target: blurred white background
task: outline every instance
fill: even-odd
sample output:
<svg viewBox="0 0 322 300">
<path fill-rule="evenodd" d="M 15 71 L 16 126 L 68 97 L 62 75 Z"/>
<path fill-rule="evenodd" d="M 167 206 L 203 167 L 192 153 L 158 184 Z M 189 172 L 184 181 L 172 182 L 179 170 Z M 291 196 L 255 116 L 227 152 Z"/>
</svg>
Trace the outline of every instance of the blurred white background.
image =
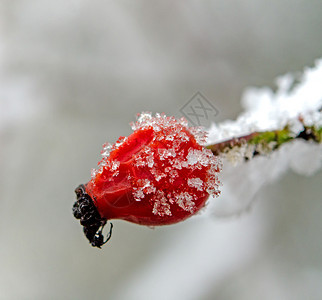
<svg viewBox="0 0 322 300">
<path fill-rule="evenodd" d="M 91 170 L 100 158 L 101 145 L 106 141 L 114 142 L 120 135 L 127 135 L 131 132 L 128 123 L 134 120 L 136 113 L 143 111 L 164 112 L 169 115 L 181 116 L 180 109 L 198 90 L 220 110 L 215 122 L 236 117 L 241 110 L 240 98 L 246 86 L 273 86 L 275 77 L 288 72 L 299 72 L 322 55 L 322 4 L 320 0 L 224 1 L 158 1 L 38 0 L 0 0 L 0 295 L 0 299 L 216 299 L 322 299 L 322 234 L 321 172 L 310 178 L 296 175 L 290 172 L 277 183 L 261 189 L 251 211 L 239 217 L 225 219 L 197 216 L 181 224 L 153 229 L 115 220 L 112 240 L 101 251 L 89 245 L 71 211 L 76 186 L 89 180 Z"/>
</svg>

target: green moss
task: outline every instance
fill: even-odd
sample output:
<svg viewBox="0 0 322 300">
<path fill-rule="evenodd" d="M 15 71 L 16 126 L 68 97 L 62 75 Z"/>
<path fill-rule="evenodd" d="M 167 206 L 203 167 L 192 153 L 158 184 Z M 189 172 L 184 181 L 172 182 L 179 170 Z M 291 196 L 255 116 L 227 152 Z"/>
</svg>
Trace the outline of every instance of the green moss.
<svg viewBox="0 0 322 300">
<path fill-rule="evenodd" d="M 275 140 L 275 133 L 274 131 L 270 131 L 268 132 L 263 132 L 259 133 L 251 139 L 249 140 L 249 144 L 253 144 L 268 143 Z"/>
<path fill-rule="evenodd" d="M 277 132 L 277 143 L 279 147 L 280 145 L 293 139 L 293 138 L 290 134 L 290 132 L 288 128 L 287 127 L 282 130 L 278 131 Z"/>
<path fill-rule="evenodd" d="M 293 139 L 288 128 L 286 126 L 285 128 L 281 130 L 262 132 L 259 133 L 251 139 L 249 140 L 249 144 L 253 144 L 258 145 L 258 144 L 267 145 L 272 142 L 276 142 L 276 147 L 278 147 L 282 144 L 292 139 Z"/>
<path fill-rule="evenodd" d="M 282 145 L 294 139 L 300 139 L 309 140 L 313 141 L 317 143 L 322 143 L 322 128 L 314 126 L 304 126 L 304 130 L 296 136 L 291 132 L 288 126 L 286 126 L 282 129 L 278 130 L 262 132 L 255 132 L 238 138 L 234 138 L 230 140 L 216 144 L 207 146 L 215 155 L 219 155 L 219 154 L 228 150 L 237 147 L 241 147 L 245 143 L 249 145 L 255 145 L 255 151 L 259 151 L 266 150 L 269 152 L 274 150 L 278 148 Z"/>
</svg>

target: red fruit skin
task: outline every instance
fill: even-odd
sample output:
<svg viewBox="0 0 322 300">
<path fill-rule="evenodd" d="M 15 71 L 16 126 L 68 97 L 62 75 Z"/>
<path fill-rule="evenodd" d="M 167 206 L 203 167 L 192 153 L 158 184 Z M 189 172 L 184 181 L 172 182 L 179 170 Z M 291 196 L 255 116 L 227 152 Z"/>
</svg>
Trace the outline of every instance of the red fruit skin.
<svg viewBox="0 0 322 300">
<path fill-rule="evenodd" d="M 187 128 L 170 117 L 170 121 L 163 126 L 159 125 L 157 129 L 152 125 L 139 127 L 119 146 L 113 146 L 109 156 L 102 159 L 100 169 L 92 174 L 92 178 L 86 185 L 86 191 L 91 197 L 101 217 L 109 220 L 114 219 L 121 219 L 138 224 L 152 226 L 167 225 L 183 221 L 200 210 L 204 206 L 209 194 L 206 189 L 209 185 L 208 180 L 214 186 L 214 176 L 209 174 L 209 170 L 218 172 L 220 168 L 219 164 L 214 163 L 214 157 L 209 158 L 212 163 L 207 165 L 195 161 L 193 155 L 195 150 L 198 154 L 205 150 L 202 146 L 198 144 L 194 136 Z M 189 157 L 194 159 L 189 162 Z M 194 185 L 190 182 L 198 182 Z"/>
</svg>

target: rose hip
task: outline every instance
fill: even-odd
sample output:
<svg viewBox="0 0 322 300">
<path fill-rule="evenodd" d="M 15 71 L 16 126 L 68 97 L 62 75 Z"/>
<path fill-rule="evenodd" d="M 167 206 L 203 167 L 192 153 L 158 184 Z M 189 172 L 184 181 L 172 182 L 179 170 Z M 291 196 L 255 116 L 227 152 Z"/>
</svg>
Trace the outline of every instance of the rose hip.
<svg viewBox="0 0 322 300">
<path fill-rule="evenodd" d="M 132 124 L 133 133 L 127 137 L 122 137 L 113 145 L 105 144 L 101 153 L 103 157 L 99 163 L 98 168 L 92 171 L 92 177 L 82 190 L 81 196 L 77 195 L 78 199 L 74 205 L 74 215 L 85 223 L 84 230 L 93 246 L 101 247 L 104 243 L 102 233 L 102 229 L 108 219 L 121 219 L 143 225 L 155 226 L 171 224 L 182 221 L 198 212 L 204 206 L 209 194 L 217 197 L 219 182 L 217 175 L 221 168 L 221 163 L 210 150 L 203 147 L 206 140 L 206 133 L 200 128 L 188 127 L 187 121 L 183 118 L 179 120 L 160 114 L 153 116 L 148 113 L 141 113 L 136 123 Z M 79 199 L 84 197 L 92 201 L 91 209 L 98 213 L 100 219 L 95 215 L 95 221 L 89 221 L 87 226 L 82 217 L 86 213 L 87 219 L 91 219 L 86 211 L 81 212 Z"/>
</svg>

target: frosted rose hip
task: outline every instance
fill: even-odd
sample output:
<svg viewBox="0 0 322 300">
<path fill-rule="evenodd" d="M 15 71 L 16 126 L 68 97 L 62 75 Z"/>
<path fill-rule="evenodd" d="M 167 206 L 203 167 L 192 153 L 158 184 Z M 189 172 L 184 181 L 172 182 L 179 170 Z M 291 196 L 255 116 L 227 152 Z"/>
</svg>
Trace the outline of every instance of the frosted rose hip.
<svg viewBox="0 0 322 300">
<path fill-rule="evenodd" d="M 122 219 L 139 224 L 156 226 L 175 223 L 183 220 L 194 214 L 204 206 L 209 194 L 216 195 L 220 194 L 218 188 L 219 183 L 217 175 L 221 167 L 217 159 L 210 150 L 206 149 L 202 146 L 206 138 L 205 132 L 197 128 L 189 128 L 185 119 L 177 120 L 173 117 L 158 114 L 154 117 L 148 113 L 142 113 L 135 124 L 132 124 L 133 133 L 128 137 L 122 137 L 113 145 L 105 144 L 102 152 L 103 158 L 100 162 L 97 170 L 92 170 L 92 179 L 85 185 L 85 192 L 92 200 L 96 209 L 103 220 Z"/>
</svg>

